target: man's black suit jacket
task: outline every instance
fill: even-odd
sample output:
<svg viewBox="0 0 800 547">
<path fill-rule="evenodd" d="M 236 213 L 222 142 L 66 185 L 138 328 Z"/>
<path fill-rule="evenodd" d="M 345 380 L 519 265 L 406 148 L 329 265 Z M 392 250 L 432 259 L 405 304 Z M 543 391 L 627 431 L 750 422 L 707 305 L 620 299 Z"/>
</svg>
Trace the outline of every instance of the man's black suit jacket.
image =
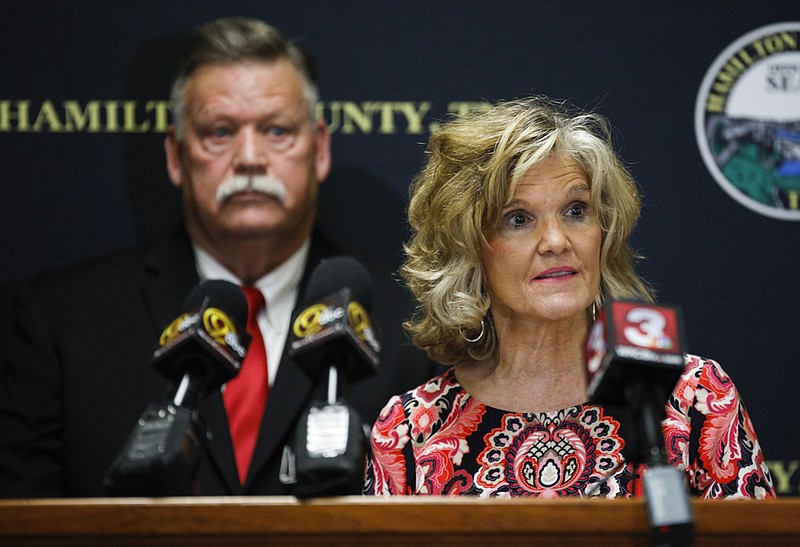
<svg viewBox="0 0 800 547">
<path fill-rule="evenodd" d="M 193 253 L 183 227 L 152 246 L 143 246 L 21 284 L 14 297 L 15 327 L 10 341 L 5 344 L 0 399 L 0 497 L 93 497 L 106 495 L 101 480 L 147 404 L 164 400 L 170 384 L 150 366 L 162 329 L 180 314 L 185 297 L 198 282 Z M 202 401 L 200 409 L 211 438 L 200 468 L 201 495 L 278 495 L 290 493 L 278 478 L 281 455 L 300 413 L 308 402 L 315 384 L 288 356 L 284 354 L 271 390 L 250 473 L 244 485 L 239 484 L 221 395 L 218 391 Z M 390 396 L 420 384 L 435 372 L 430 361 L 409 344 L 400 326 L 411 310 L 410 298 L 387 273 L 373 271 L 373 316 L 381 334 L 382 349 L 380 373 L 351 385 L 348 400 L 370 424 Z M 303 303 L 303 293 L 311 271 L 321 258 L 339 253 L 315 233 L 301 286 L 299 303 Z"/>
</svg>

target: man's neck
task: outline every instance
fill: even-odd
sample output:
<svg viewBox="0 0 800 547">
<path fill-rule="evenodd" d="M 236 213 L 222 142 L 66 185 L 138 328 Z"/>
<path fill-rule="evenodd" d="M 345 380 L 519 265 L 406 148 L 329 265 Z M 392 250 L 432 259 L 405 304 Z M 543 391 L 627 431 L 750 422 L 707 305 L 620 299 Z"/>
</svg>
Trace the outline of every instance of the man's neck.
<svg viewBox="0 0 800 547">
<path fill-rule="evenodd" d="M 307 237 L 288 240 L 284 237 L 274 238 L 231 239 L 220 242 L 210 242 L 201 238 L 193 238 L 194 243 L 238 278 L 245 284 L 252 283 L 273 271 L 299 250 Z"/>
</svg>

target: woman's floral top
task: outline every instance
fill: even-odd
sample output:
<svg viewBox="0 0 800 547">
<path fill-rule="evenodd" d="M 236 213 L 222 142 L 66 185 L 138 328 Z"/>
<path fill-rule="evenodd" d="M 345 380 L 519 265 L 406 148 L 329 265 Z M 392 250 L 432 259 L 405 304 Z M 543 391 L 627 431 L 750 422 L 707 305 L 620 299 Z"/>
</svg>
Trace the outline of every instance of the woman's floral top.
<svg viewBox="0 0 800 547">
<path fill-rule="evenodd" d="M 379 495 L 420 494 L 498 496 L 580 496 L 631 497 L 641 494 L 641 477 L 647 468 L 626 461 L 626 439 L 630 439 L 631 418 L 625 408 L 586 403 L 554 412 L 538 413 L 508 412 L 482 404 L 462 389 L 452 368 L 415 389 L 390 399 L 372 429 L 370 458 L 365 483 L 365 493 Z M 663 427 L 668 462 L 684 472 L 689 493 L 703 498 L 768 498 L 776 495 L 752 422 L 733 383 L 717 362 L 689 355 L 682 375 L 668 401 Z"/>
</svg>

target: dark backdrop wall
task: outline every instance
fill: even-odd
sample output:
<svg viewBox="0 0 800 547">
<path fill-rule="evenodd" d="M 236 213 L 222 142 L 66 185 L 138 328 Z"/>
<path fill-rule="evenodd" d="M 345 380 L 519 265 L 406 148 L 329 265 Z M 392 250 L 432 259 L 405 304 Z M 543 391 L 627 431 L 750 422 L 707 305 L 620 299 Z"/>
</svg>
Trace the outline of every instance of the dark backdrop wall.
<svg viewBox="0 0 800 547">
<path fill-rule="evenodd" d="M 797 45 L 800 11 L 796 1 L 660 2 L 602 1 L 335 1 L 301 0 L 245 1 L 25 1 L 3 2 L 0 20 L 0 220 L 2 224 L 0 283 L 116 250 L 159 233 L 175 222 L 180 207 L 165 172 L 161 140 L 168 118 L 168 78 L 180 35 L 199 23 L 223 15 L 258 16 L 303 42 L 317 57 L 324 101 L 321 110 L 333 129 L 334 170 L 323 188 L 321 222 L 331 236 L 355 252 L 381 253 L 398 261 L 408 183 L 420 166 L 429 129 L 448 113 L 473 102 L 546 94 L 597 110 L 613 121 L 618 149 L 639 182 L 644 196 L 643 216 L 633 241 L 645 258 L 639 270 L 659 288 L 660 300 L 683 306 L 690 351 L 719 360 L 736 381 L 752 414 L 781 495 L 799 495 L 800 417 L 798 338 L 800 334 L 800 224 L 796 209 L 799 185 L 790 173 L 797 167 L 800 112 L 800 64 Z M 784 52 L 774 59 L 788 103 L 782 108 L 783 138 L 764 143 L 746 131 L 720 141 L 743 153 L 742 138 L 788 170 L 780 189 L 783 206 L 764 206 L 785 216 L 780 218 L 745 205 L 721 184 L 704 157 L 695 129 L 696 107 L 703 83 L 722 53 L 743 36 L 764 26 L 795 21 L 794 30 L 748 41 L 749 57 Z M 714 80 L 713 94 L 733 97 L 732 83 L 750 63 L 741 55 Z"/>
</svg>

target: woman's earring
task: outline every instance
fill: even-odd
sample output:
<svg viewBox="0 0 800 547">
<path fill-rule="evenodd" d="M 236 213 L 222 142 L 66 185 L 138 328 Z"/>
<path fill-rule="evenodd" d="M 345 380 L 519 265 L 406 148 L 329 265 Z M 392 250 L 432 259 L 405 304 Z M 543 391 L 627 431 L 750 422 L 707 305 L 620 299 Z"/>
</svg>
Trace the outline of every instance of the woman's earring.
<svg viewBox="0 0 800 547">
<path fill-rule="evenodd" d="M 476 343 L 480 341 L 483 337 L 485 332 L 485 323 L 483 318 L 481 318 L 481 328 L 479 334 L 474 338 L 468 338 L 461 329 L 461 333 L 462 337 L 467 343 Z"/>
</svg>

